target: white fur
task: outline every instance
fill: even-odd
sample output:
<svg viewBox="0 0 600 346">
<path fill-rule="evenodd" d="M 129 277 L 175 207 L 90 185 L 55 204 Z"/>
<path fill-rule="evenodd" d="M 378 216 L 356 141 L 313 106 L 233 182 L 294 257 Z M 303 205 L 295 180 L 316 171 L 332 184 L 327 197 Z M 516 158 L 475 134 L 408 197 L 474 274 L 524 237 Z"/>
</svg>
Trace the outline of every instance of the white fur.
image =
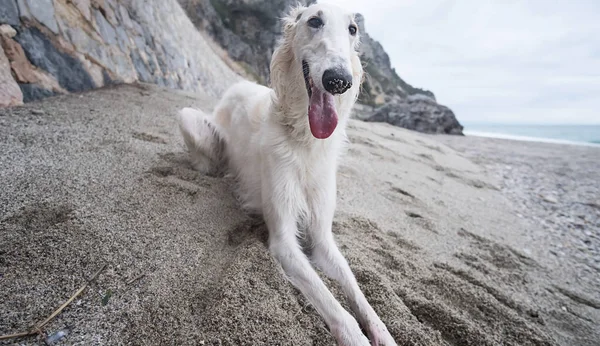
<svg viewBox="0 0 600 346">
<path fill-rule="evenodd" d="M 311 261 L 327 275 L 339 282 L 350 303 L 352 309 L 374 345 L 397 345 L 361 291 L 347 262 L 336 246 L 332 233 L 332 224 L 336 203 L 336 171 L 340 154 L 346 140 L 345 125 L 358 94 L 363 72 L 357 52 L 358 37 L 349 34 L 348 28 L 354 21 L 353 16 L 336 7 L 324 5 L 294 8 L 283 21 L 283 39 L 273 55 L 271 65 L 271 83 L 272 89 L 249 82 L 238 83 L 227 91 L 211 116 L 186 107 L 179 114 L 179 123 L 195 168 L 208 173 L 225 161 L 228 171 L 238 182 L 237 193 L 244 207 L 249 211 L 262 214 L 269 230 L 269 250 L 279 262 L 290 282 L 305 295 L 324 319 L 340 345 L 369 345 L 369 340 L 362 332 L 355 318 L 341 306 L 316 273 L 298 241 L 298 235 L 310 241 Z M 324 90 L 321 81 L 322 72 L 336 64 L 352 72 L 353 82 L 351 89 L 335 97 L 339 123 L 333 134 L 325 140 L 314 139 L 310 131 L 307 113 L 309 101 L 302 72 L 302 59 L 309 63 L 315 86 Z M 309 28 L 306 21 L 318 14 L 326 24 L 320 29 Z"/>
</svg>

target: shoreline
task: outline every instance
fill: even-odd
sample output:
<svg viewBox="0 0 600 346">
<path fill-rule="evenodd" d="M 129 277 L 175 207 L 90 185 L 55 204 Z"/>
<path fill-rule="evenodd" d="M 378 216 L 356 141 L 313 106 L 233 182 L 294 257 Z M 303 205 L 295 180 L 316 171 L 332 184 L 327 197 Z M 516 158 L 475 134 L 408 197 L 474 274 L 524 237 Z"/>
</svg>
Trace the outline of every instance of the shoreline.
<svg viewBox="0 0 600 346">
<path fill-rule="evenodd" d="M 497 139 L 501 139 L 505 140 L 527 142 L 533 142 L 551 144 L 571 145 L 578 146 L 592 147 L 596 148 L 600 148 L 600 143 L 575 141 L 541 137 L 537 137 L 514 135 L 509 134 L 492 132 L 468 130 L 464 130 L 463 132 L 466 137 L 477 137 Z"/>
</svg>

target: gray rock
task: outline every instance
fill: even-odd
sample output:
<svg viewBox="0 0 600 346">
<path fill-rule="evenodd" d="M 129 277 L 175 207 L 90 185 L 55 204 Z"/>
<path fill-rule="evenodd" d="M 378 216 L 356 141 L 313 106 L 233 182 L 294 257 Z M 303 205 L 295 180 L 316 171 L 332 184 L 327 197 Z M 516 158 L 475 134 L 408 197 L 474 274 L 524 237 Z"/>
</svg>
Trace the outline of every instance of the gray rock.
<svg viewBox="0 0 600 346">
<path fill-rule="evenodd" d="M 351 116 L 352 118 L 364 121 L 368 119 L 373 113 L 375 108 L 368 105 L 367 105 L 359 103 L 356 103 L 353 108 Z"/>
<path fill-rule="evenodd" d="M 154 75 L 155 73 L 158 69 L 158 65 L 156 61 L 156 54 L 155 56 L 154 52 L 149 52 L 147 56 L 147 63 L 150 73 Z"/>
<path fill-rule="evenodd" d="M 103 85 L 108 86 L 114 85 L 117 84 L 115 80 L 112 79 L 107 70 L 102 70 L 103 81 Z"/>
<path fill-rule="evenodd" d="M 71 1 L 84 17 L 86 20 L 91 21 L 91 9 L 90 0 L 71 0 Z"/>
<path fill-rule="evenodd" d="M 94 13 L 94 17 L 100 34 L 103 39 L 107 43 L 111 45 L 117 45 L 117 33 L 114 28 L 107 20 L 101 12 L 95 9 Z"/>
<path fill-rule="evenodd" d="M 96 87 L 91 77 L 78 59 L 59 50 L 50 42 L 46 36 L 37 29 L 33 28 L 24 28 L 15 36 L 15 40 L 22 46 L 29 61 L 36 66 L 48 72 L 57 79 L 61 87 L 71 92 L 88 90 Z"/>
<path fill-rule="evenodd" d="M 138 50 L 131 50 L 130 56 L 136 71 L 137 71 L 138 79 L 141 81 L 152 83 L 154 79 L 151 72 L 149 71 L 148 67 L 145 63 L 140 54 Z"/>
<path fill-rule="evenodd" d="M 385 122 L 390 124 L 408 129 L 426 133 L 449 134 L 462 135 L 463 128 L 457 120 L 453 112 L 447 107 L 438 104 L 433 100 L 427 97 L 412 97 L 405 99 L 397 98 L 392 102 L 378 108 L 375 111 L 371 116 L 365 118 L 365 121 L 372 122 Z"/>
<path fill-rule="evenodd" d="M 19 83 L 19 86 L 23 95 L 23 102 L 30 102 L 42 99 L 48 97 L 56 95 L 56 93 L 41 86 L 36 84 L 27 84 Z"/>
<path fill-rule="evenodd" d="M 123 54 L 119 54 L 112 56 L 110 68 L 119 77 L 119 81 L 123 81 L 127 82 L 135 79 L 136 74 L 129 58 Z"/>
<path fill-rule="evenodd" d="M 19 17 L 19 12 L 17 4 L 15 0 L 0 0 L 0 24 L 8 24 L 12 26 L 16 26 L 20 24 Z"/>
<path fill-rule="evenodd" d="M 119 77 L 114 81 L 131 81 L 134 75 L 133 67 L 129 61 L 125 56 L 129 55 L 127 46 L 128 42 L 124 42 L 123 39 L 129 40 L 128 38 L 119 36 L 119 47 L 123 49 L 121 53 L 107 49 L 104 43 L 98 42 L 82 29 L 78 27 L 71 27 L 66 30 L 66 35 L 79 52 L 87 55 L 100 63 L 104 67 L 108 69 L 114 74 Z M 126 35 L 126 32 L 119 35 Z M 119 33 L 120 29 L 115 32 Z"/>
<path fill-rule="evenodd" d="M 136 47 L 140 50 L 145 51 L 146 47 L 146 42 L 143 36 L 135 36 L 133 39 L 134 42 Z"/>
<path fill-rule="evenodd" d="M 126 7 L 121 4 L 120 6 L 119 4 L 119 15 L 122 23 L 125 27 L 130 29 L 133 28 L 133 23 L 129 15 L 129 13 Z"/>
<path fill-rule="evenodd" d="M 121 26 L 118 26 L 116 29 L 117 36 L 120 49 L 125 52 L 127 51 L 130 44 L 130 40 L 129 39 L 128 34 L 125 29 Z"/>
<path fill-rule="evenodd" d="M 18 9 L 19 11 L 20 18 L 22 18 L 31 19 L 32 17 L 27 5 L 27 0 L 16 0 Z"/>
<path fill-rule="evenodd" d="M 25 52 L 23 63 L 27 60 L 38 68 L 40 81 L 27 79 L 21 87 L 15 81 L 13 89 L 20 94 L 22 88 L 27 101 L 49 96 L 51 92 L 82 91 L 98 86 L 124 82 L 135 82 L 139 75 L 145 81 L 176 88 L 183 88 L 193 91 L 202 91 L 214 96 L 219 95 L 239 77 L 218 54 L 214 54 L 211 45 L 196 29 L 176 0 L 166 0 L 153 2 L 117 0 L 69 0 L 65 2 L 72 10 L 66 11 L 54 6 L 55 0 L 0 0 L 0 31 L 9 36 L 14 35 L 14 40 L 21 44 Z M 8 79 L 15 80 L 9 65 L 6 75 Z M 48 80 L 54 82 L 54 88 L 47 87 Z M 38 23 L 50 30 L 39 30 Z M 129 54 L 132 49 L 138 50 L 135 54 Z M 93 33 L 89 24 L 98 31 Z"/>
<path fill-rule="evenodd" d="M 101 47 L 101 43 L 92 38 L 87 32 L 82 29 L 78 27 L 68 27 L 65 31 L 66 35 L 69 40 L 75 47 L 79 52 L 93 56 L 95 59 L 100 61 L 104 63 L 99 57 L 94 55 L 97 48 Z"/>
<path fill-rule="evenodd" d="M 136 21 L 132 20 L 132 27 L 135 33 L 137 33 L 139 35 L 143 35 L 144 30 L 140 24 Z"/>
<path fill-rule="evenodd" d="M 58 25 L 55 16 L 54 4 L 53 0 L 19 0 L 19 8 L 22 16 L 35 19 L 52 31 L 53 33 L 58 34 L 59 32 Z"/>
<path fill-rule="evenodd" d="M 165 58 L 164 59 L 167 64 L 171 68 L 161 69 L 165 72 L 168 72 L 168 70 L 173 70 L 184 69 L 188 67 L 187 60 L 182 56 L 178 54 L 172 54 L 177 51 L 176 47 L 172 43 L 167 41 L 162 43 L 162 46 L 160 50 L 158 48 L 156 51 L 164 54 Z"/>
</svg>

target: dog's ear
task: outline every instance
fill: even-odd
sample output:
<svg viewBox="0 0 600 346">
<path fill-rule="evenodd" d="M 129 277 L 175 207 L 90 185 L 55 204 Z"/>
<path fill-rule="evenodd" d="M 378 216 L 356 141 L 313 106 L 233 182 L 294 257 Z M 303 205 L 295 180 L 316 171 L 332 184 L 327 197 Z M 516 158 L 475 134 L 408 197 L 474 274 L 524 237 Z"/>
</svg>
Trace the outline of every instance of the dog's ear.
<svg viewBox="0 0 600 346">
<path fill-rule="evenodd" d="M 362 34 L 360 30 L 364 26 L 359 23 L 362 19 L 362 16 L 353 13 L 352 18 L 352 22 L 359 27 L 358 34 L 357 32 L 358 38 L 354 44 L 351 60 L 352 73 L 355 81 L 358 80 L 359 82 L 359 87 L 364 81 L 365 77 L 364 68 L 361 61 L 360 57 L 361 53 L 360 50 L 360 46 L 362 42 Z M 355 98 L 357 98 L 359 93 L 357 93 Z M 360 86 L 358 89 L 360 90 Z"/>
<path fill-rule="evenodd" d="M 299 4 L 296 6 L 291 8 L 287 15 L 282 19 L 283 25 L 283 33 L 285 37 L 285 35 L 287 31 L 293 30 L 296 24 L 301 18 L 303 13 L 306 9 L 307 8 Z"/>
<path fill-rule="evenodd" d="M 281 78 L 286 75 L 294 58 L 294 54 L 292 48 L 293 41 L 295 36 L 296 26 L 306 8 L 306 7 L 299 5 L 292 8 L 286 16 L 282 20 L 282 37 L 278 46 L 273 53 L 270 68 L 270 86 L 274 89 L 276 94 L 280 94 L 281 87 L 285 81 Z"/>
<path fill-rule="evenodd" d="M 351 60 L 351 65 L 354 82 L 353 84 L 357 86 L 355 96 L 355 102 L 358 97 L 361 89 L 362 84 L 364 81 L 365 75 L 362 63 L 358 52 L 353 52 Z"/>
</svg>

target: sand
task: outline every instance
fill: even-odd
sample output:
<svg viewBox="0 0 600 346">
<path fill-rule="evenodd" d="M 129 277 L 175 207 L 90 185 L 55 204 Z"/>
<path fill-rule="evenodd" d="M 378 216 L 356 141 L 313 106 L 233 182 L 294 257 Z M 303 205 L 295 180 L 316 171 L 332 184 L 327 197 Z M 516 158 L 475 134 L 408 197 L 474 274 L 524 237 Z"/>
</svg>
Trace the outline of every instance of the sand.
<svg viewBox="0 0 600 346">
<path fill-rule="evenodd" d="M 70 332 L 60 343 L 67 345 L 331 345 L 335 343 L 323 321 L 302 296 L 284 278 L 279 267 L 270 257 L 266 248 L 267 232 L 261 220 L 244 215 L 236 204 L 229 179 L 201 175 L 191 169 L 173 117 L 177 108 L 189 106 L 210 110 L 214 99 L 146 86 L 120 86 L 78 95 L 61 96 L 0 112 L 0 335 L 21 331 L 42 320 L 69 297 L 105 262 L 107 267 L 90 287 L 43 330 L 49 334 L 68 328 Z M 400 345 L 596 345 L 600 337 L 600 296 L 586 281 L 572 281 L 543 255 L 530 236 L 545 230 L 526 220 L 503 188 L 503 183 L 486 168 L 438 141 L 437 137 L 425 136 L 383 124 L 369 124 L 351 120 L 348 132 L 352 143 L 339 171 L 338 206 L 334 227 L 335 237 L 350 263 L 365 294 Z M 9 341 L 21 345 L 40 344 L 41 336 Z M 335 295 L 344 301 L 336 285 L 327 280 Z"/>
<path fill-rule="evenodd" d="M 522 246 L 527 253 L 533 253 L 552 270 L 557 270 L 570 281 L 578 283 L 580 289 L 585 291 L 596 299 L 600 298 L 600 147 L 499 140 L 474 137 L 464 140 L 459 137 L 439 136 L 435 139 L 453 147 L 484 168 L 487 174 L 500 181 L 500 187 L 504 195 L 508 197 L 519 217 L 529 224 L 532 231 L 527 232 L 526 245 Z"/>
</svg>

